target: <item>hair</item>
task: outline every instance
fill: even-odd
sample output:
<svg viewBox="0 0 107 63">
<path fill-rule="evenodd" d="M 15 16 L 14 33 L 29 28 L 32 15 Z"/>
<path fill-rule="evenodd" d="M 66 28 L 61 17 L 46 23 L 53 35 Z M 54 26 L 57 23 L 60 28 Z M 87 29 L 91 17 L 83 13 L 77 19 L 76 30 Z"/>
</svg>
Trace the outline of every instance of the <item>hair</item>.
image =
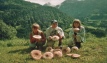
<svg viewBox="0 0 107 63">
<path fill-rule="evenodd" d="M 35 23 L 32 25 L 32 28 L 35 27 L 37 27 L 39 30 L 40 28 L 39 24 Z"/>
<path fill-rule="evenodd" d="M 81 21 L 78 19 L 74 19 L 73 22 L 72 27 L 75 28 L 74 23 L 79 23 L 79 27 L 77 28 L 81 28 Z"/>
<path fill-rule="evenodd" d="M 39 29 L 38 32 L 41 33 L 43 32 L 40 30 L 40 25 L 36 23 L 35 23 L 33 24 L 32 25 L 32 29 L 35 27 L 37 27 Z M 32 31 L 32 32 L 33 32 L 34 31 Z"/>
</svg>

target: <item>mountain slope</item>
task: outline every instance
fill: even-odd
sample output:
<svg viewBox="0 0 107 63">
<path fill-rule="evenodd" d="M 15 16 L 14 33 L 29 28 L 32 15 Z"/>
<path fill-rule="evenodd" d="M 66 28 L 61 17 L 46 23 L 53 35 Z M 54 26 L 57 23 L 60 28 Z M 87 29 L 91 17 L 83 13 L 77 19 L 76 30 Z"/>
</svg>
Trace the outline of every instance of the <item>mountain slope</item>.
<svg viewBox="0 0 107 63">
<path fill-rule="evenodd" d="M 0 20 L 1 20 L 8 25 L 13 26 L 15 29 L 16 27 L 17 32 L 17 36 L 20 37 L 24 37 L 28 36 L 29 32 L 30 34 L 31 29 L 31 25 L 35 22 L 39 23 L 41 27 L 41 28 L 44 32 L 45 30 L 49 25 L 50 27 L 50 21 L 54 19 L 58 20 L 59 24 L 59 26 L 63 28 L 64 29 L 68 28 L 70 23 L 71 23 L 73 18 L 63 13 L 57 9 L 52 7 L 46 6 L 41 6 L 41 5 L 28 2 L 21 0 L 0 0 Z"/>
<path fill-rule="evenodd" d="M 77 18 L 84 17 L 86 17 L 94 13 L 102 13 L 102 14 L 106 13 L 107 15 L 107 7 L 106 9 L 107 3 L 106 4 L 107 0 L 66 0 L 62 5 L 60 8 L 60 10 L 68 14 L 69 15 L 70 15 Z"/>
<path fill-rule="evenodd" d="M 79 18 L 82 22 L 82 24 L 83 22 L 86 28 L 86 31 L 96 35 L 97 37 L 106 36 L 107 34 L 106 30 L 107 32 L 107 25 L 104 23 L 107 23 L 107 7 L 106 9 L 107 3 L 106 4 L 107 0 L 67 0 L 63 3 L 62 4 L 62 5 L 59 9 L 63 12 L 67 14 L 76 18 Z"/>
</svg>

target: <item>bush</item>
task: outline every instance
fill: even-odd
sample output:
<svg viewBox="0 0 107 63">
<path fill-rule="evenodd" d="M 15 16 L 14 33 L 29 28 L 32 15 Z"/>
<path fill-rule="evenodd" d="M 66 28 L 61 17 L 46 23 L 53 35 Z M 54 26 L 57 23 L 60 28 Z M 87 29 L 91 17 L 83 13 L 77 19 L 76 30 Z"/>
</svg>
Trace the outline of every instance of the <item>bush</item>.
<svg viewBox="0 0 107 63">
<path fill-rule="evenodd" d="M 17 31 L 16 30 L 14 27 L 7 25 L 1 20 L 0 21 L 0 40 L 7 39 L 11 39 L 16 36 Z"/>
<path fill-rule="evenodd" d="M 96 37 L 106 37 L 106 32 L 104 30 L 100 29 L 95 29 L 97 30 L 91 31 L 91 33 L 96 35 Z"/>
<path fill-rule="evenodd" d="M 90 27 L 86 27 L 86 31 L 92 33 L 93 34 L 97 37 L 105 37 L 106 35 L 106 30 L 100 28 Z"/>
</svg>

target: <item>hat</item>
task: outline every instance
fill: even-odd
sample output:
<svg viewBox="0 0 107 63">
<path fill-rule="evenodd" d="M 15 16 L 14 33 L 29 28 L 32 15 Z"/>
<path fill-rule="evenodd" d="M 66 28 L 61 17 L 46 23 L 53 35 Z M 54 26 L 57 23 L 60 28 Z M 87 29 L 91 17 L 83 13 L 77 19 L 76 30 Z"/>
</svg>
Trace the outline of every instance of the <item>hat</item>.
<svg viewBox="0 0 107 63">
<path fill-rule="evenodd" d="M 51 24 L 56 23 L 57 23 L 57 20 L 53 20 L 52 19 Z"/>
</svg>

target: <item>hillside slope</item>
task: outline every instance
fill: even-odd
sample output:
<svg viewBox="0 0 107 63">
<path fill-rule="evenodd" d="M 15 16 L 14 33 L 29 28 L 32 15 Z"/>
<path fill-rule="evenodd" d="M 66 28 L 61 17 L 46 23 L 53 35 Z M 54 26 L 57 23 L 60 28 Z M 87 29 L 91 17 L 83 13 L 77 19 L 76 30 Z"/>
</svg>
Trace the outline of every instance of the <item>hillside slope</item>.
<svg viewBox="0 0 107 63">
<path fill-rule="evenodd" d="M 71 23 L 73 18 L 63 13 L 57 9 L 52 7 L 46 6 L 42 6 L 38 4 L 28 2 L 21 0 L 0 0 L 0 20 L 7 24 L 8 25 L 15 27 L 17 31 L 17 36 L 20 37 L 24 37 L 28 35 L 31 30 L 31 27 L 32 23 L 36 22 L 40 24 L 41 28 L 41 29 L 45 31 L 46 28 L 50 25 L 50 21 L 54 19 L 58 20 L 59 24 L 59 26 L 63 28 L 64 29 L 68 28 L 70 24 Z"/>
<path fill-rule="evenodd" d="M 98 14 L 102 15 L 103 14 L 107 14 L 107 7 L 106 9 L 107 3 L 106 4 L 107 0 L 66 0 L 59 9 L 64 12 L 67 13 L 67 14 L 77 18 L 90 16 L 92 14 Z"/>
</svg>

